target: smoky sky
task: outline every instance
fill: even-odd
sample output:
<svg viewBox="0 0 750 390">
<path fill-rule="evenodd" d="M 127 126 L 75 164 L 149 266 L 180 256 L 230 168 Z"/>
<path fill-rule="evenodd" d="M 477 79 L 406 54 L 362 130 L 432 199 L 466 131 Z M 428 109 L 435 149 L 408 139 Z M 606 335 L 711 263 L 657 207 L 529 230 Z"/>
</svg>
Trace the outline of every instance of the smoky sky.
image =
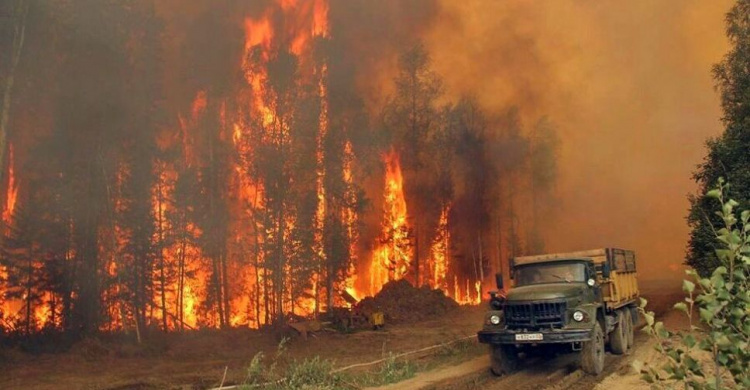
<svg viewBox="0 0 750 390">
<path fill-rule="evenodd" d="M 724 15 L 731 1 L 573 1 L 537 2 L 481 0 L 405 0 L 401 1 L 331 0 L 329 16 L 339 70 L 330 81 L 347 87 L 352 84 L 374 118 L 392 90 L 398 53 L 421 40 L 432 54 L 433 67 L 443 79 L 446 100 L 456 101 L 464 94 L 475 96 L 486 111 L 499 115 L 515 105 L 527 132 L 542 115 L 554 122 L 561 139 L 556 201 L 545 218 L 544 234 L 547 250 L 558 251 L 607 246 L 631 248 L 637 250 L 642 278 L 679 278 L 687 240 L 687 194 L 696 191 L 690 176 L 705 154 L 704 140 L 721 132 L 719 103 L 710 69 L 729 48 L 724 33 Z M 223 2 L 222 8 L 209 1 L 160 0 L 155 2 L 157 15 L 163 19 L 164 104 L 172 119 L 164 127 L 174 127 L 176 119 L 203 85 L 190 85 L 184 80 L 201 69 L 186 65 L 191 58 L 214 71 L 206 84 L 215 85 L 237 67 L 243 38 L 242 18 L 260 15 L 273 1 Z M 380 178 L 373 176 L 365 188 L 382 186 Z M 180 53 L 193 46 L 194 57 L 184 58 Z M 19 121 L 34 114 L 16 114 Z"/>
<path fill-rule="evenodd" d="M 680 278 L 688 234 L 685 218 L 689 204 L 685 196 L 697 189 L 690 176 L 705 154 L 704 140 L 721 132 L 719 103 L 710 69 L 729 48 L 724 33 L 724 15 L 730 7 L 730 1 L 538 2 L 477 0 L 457 2 L 444 0 L 428 32 L 424 36 L 449 95 L 474 94 L 488 110 L 501 110 L 509 106 L 518 106 L 527 129 L 540 115 L 547 115 L 556 125 L 561 136 L 560 173 L 556 192 L 558 200 L 544 227 L 548 252 L 608 246 L 631 248 L 638 252 L 641 279 Z"/>
</svg>

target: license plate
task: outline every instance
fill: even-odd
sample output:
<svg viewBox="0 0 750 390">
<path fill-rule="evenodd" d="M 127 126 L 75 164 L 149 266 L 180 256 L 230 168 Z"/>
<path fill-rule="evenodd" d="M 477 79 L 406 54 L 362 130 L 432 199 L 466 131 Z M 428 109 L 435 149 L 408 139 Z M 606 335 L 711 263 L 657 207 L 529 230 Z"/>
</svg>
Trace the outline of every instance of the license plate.
<svg viewBox="0 0 750 390">
<path fill-rule="evenodd" d="M 526 333 L 524 334 L 516 334 L 515 336 L 515 340 L 518 341 L 538 341 L 543 340 L 543 334 L 539 333 Z"/>
</svg>

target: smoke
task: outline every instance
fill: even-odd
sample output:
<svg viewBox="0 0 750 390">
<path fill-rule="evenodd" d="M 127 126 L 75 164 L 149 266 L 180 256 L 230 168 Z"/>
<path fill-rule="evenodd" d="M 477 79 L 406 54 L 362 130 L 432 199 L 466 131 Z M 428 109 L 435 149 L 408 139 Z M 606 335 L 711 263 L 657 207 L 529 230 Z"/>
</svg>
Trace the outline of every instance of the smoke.
<svg viewBox="0 0 750 390">
<path fill-rule="evenodd" d="M 213 137 L 185 141 L 185 155 L 206 150 L 216 139 L 229 146 L 223 116 L 245 102 L 250 88 L 242 70 L 249 21 L 268 17 L 278 46 L 301 44 L 292 37 L 316 40 L 306 49 L 327 57 L 328 134 L 347 134 L 355 157 L 352 177 L 371 206 L 362 212 L 359 263 L 367 260 L 382 231 L 384 179 L 381 155 L 396 143 L 382 126 L 383 106 L 394 93 L 398 54 L 422 41 L 432 57 L 432 68 L 441 76 L 445 92 L 435 106 L 463 138 L 436 137 L 449 153 L 435 153 L 424 159 L 440 185 L 444 165 L 450 165 L 450 208 L 424 206 L 438 198 L 437 191 L 415 191 L 406 153 L 403 157 L 409 213 L 423 208 L 419 220 L 422 253 L 427 251 L 444 214 L 450 214 L 450 241 L 451 271 L 464 278 L 460 289 L 483 277 L 484 257 L 497 268 L 497 261 L 507 253 L 530 252 L 534 235 L 527 230 L 541 220 L 546 252 L 612 246 L 636 249 L 643 279 L 673 279 L 679 277 L 688 235 L 686 194 L 694 190 L 691 173 L 704 154 L 703 140 L 720 132 L 720 110 L 709 69 L 727 49 L 722 20 L 729 3 L 688 1 L 581 3 L 572 0 L 540 3 L 486 0 L 330 1 L 330 38 L 295 33 L 311 26 L 310 3 L 299 1 L 230 1 L 218 6 L 212 1 L 139 0 L 137 9 L 115 2 L 53 2 L 36 5 L 30 17 L 28 47 L 14 93 L 11 141 L 22 200 L 36 189 L 27 182 L 38 180 L 51 210 L 65 214 L 73 203 L 72 223 L 55 226 L 64 238 L 71 226 L 82 230 L 59 253 L 74 253 L 85 267 L 80 282 L 89 290 L 67 291 L 68 296 L 85 296 L 83 318 L 94 319 L 100 291 L 88 284 L 106 263 L 100 232 L 114 229 L 111 201 L 110 187 L 119 183 L 118 168 L 143 160 L 131 153 L 131 145 L 139 145 L 147 158 L 157 158 L 154 148 L 134 142 L 159 131 L 175 143 L 194 102 L 201 102 L 205 113 L 198 130 Z M 560 144 L 555 202 L 539 209 L 528 167 L 534 129 L 555 128 Z M 155 178 L 144 163 L 138 176 L 140 213 L 128 219 L 134 229 L 149 224 L 149 185 Z M 213 244 L 227 242 L 229 204 L 215 212 L 203 212 Z M 212 180 L 211 199 L 228 199 L 232 192 L 224 176 Z M 212 247 L 204 251 L 216 261 L 225 259 Z M 209 191 L 196 187 L 193 191 L 202 200 Z M 205 301 L 218 301 L 226 288 Z M 443 103 L 453 103 L 452 110 L 440 110 Z M 222 173 L 230 166 L 220 157 Z"/>
<path fill-rule="evenodd" d="M 688 206 L 686 195 L 696 189 L 690 175 L 704 155 L 704 139 L 720 133 L 720 110 L 710 70 L 727 49 L 723 21 L 730 1 L 590 2 L 563 1 L 536 3 L 517 1 L 474 0 L 458 2 L 443 0 L 435 22 L 423 37 L 432 53 L 436 69 L 444 79 L 448 95 L 474 94 L 488 111 L 500 111 L 516 105 L 527 130 L 540 115 L 548 115 L 557 126 L 561 139 L 556 214 L 543 225 L 547 251 L 562 251 L 609 246 L 632 248 L 638 252 L 641 278 L 680 278 L 688 234 L 685 218 Z"/>
</svg>

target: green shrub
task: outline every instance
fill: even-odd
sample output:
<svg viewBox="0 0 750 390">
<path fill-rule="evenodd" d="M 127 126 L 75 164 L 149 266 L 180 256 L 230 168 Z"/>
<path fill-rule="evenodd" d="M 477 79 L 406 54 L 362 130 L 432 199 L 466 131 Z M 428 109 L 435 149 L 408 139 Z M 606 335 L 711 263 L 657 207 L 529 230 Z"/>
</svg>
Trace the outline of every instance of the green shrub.
<svg viewBox="0 0 750 390">
<path fill-rule="evenodd" d="M 718 187 L 708 192 L 706 196 L 719 201 L 721 209 L 715 213 L 723 220 L 723 227 L 713 232 L 718 246 L 715 252 L 721 264 L 713 272 L 710 277 L 702 278 L 693 270 L 686 271 L 691 279 L 683 282 L 686 298 L 673 307 L 685 313 L 690 321 L 690 331 L 673 333 L 666 329 L 662 322 L 655 322 L 653 312 L 645 312 L 646 301 L 642 300 L 641 309 L 647 324 L 644 330 L 656 339 L 656 348 L 665 359 L 666 363 L 659 367 L 646 366 L 639 362 L 633 364 L 643 373 L 643 379 L 655 387 L 666 388 L 677 386 L 693 389 L 750 388 L 749 366 L 750 362 L 750 294 L 748 287 L 750 276 L 750 210 L 741 211 L 739 221 L 734 209 L 739 204 L 732 199 L 724 200 L 729 185 L 720 178 Z M 706 365 L 700 357 L 700 353 L 711 356 L 711 363 Z M 699 314 L 699 326 L 693 323 L 695 308 Z"/>
</svg>

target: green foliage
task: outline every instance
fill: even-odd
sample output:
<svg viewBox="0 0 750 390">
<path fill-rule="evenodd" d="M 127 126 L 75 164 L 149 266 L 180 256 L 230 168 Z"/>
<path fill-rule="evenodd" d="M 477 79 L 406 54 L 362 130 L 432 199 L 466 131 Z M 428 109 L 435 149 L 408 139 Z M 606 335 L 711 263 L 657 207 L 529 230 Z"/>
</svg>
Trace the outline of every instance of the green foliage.
<svg viewBox="0 0 750 390">
<path fill-rule="evenodd" d="M 242 388 L 247 389 L 257 388 L 273 390 L 280 389 L 346 389 L 353 387 L 345 382 L 343 374 L 333 372 L 333 361 L 322 359 L 318 356 L 300 361 L 294 361 L 286 365 L 283 374 L 278 371 L 279 365 L 283 363 L 286 351 L 286 346 L 288 339 L 283 339 L 279 345 L 271 363 L 266 366 L 264 362 L 264 355 L 261 351 L 254 356 L 247 370 L 247 376 Z"/>
<path fill-rule="evenodd" d="M 248 378 L 243 387 L 247 389 L 258 388 L 273 390 L 278 389 L 338 389 L 351 388 L 351 386 L 346 384 L 342 375 L 333 372 L 333 363 L 328 360 L 321 359 L 317 357 L 312 358 L 301 361 L 295 361 L 288 365 L 284 377 L 278 378 L 273 377 L 274 370 L 265 371 L 262 363 L 263 359 L 262 353 L 257 353 L 253 359 L 248 369 Z"/>
<path fill-rule="evenodd" d="M 306 359 L 300 362 L 295 362 L 288 367 L 285 379 L 277 385 L 270 388 L 287 389 L 337 389 L 345 387 L 343 383 L 341 375 L 332 373 L 332 362 L 328 360 L 321 360 L 318 356 L 311 359 Z"/>
<path fill-rule="evenodd" d="M 380 370 L 375 372 L 373 376 L 379 380 L 380 384 L 385 384 L 394 383 L 413 377 L 416 370 L 414 364 L 407 360 L 402 359 L 402 360 L 397 359 L 394 354 L 390 353 L 387 360 L 381 365 Z"/>
<path fill-rule="evenodd" d="M 750 40 L 750 0 L 739 0 L 726 16 L 726 32 L 732 47 L 721 62 L 713 68 L 714 78 L 721 93 L 721 102 L 724 115 L 722 119 L 725 127 L 724 134 L 707 142 L 708 154 L 693 176 L 699 186 L 699 193 L 705 196 L 721 176 L 733 184 L 729 195 L 744 209 L 750 208 L 750 132 Z M 721 218 L 706 211 L 711 209 L 710 198 L 703 196 L 690 196 L 691 208 L 688 217 L 691 233 L 687 254 L 687 264 L 697 270 L 701 276 L 707 277 L 721 264 L 715 253 L 717 242 L 714 238 L 713 230 L 720 228 L 722 224 Z"/>
<path fill-rule="evenodd" d="M 418 369 L 417 365 L 405 359 L 399 359 L 397 355 L 389 353 L 377 370 L 357 375 L 351 375 L 334 369 L 334 361 L 323 359 L 317 356 L 299 361 L 287 362 L 285 358 L 287 339 L 283 339 L 280 343 L 271 361 L 266 364 L 264 355 L 261 351 L 254 356 L 247 369 L 247 375 L 241 388 L 246 389 L 350 389 L 394 383 L 413 377 Z"/>
<path fill-rule="evenodd" d="M 720 264 L 709 277 L 701 277 L 694 269 L 686 272 L 696 283 L 686 279 L 682 285 L 687 297 L 673 307 L 687 314 L 690 323 L 690 331 L 673 333 L 666 329 L 662 322 L 655 322 L 653 312 L 645 312 L 646 301 L 642 299 L 641 310 L 647 322 L 645 331 L 657 340 L 656 348 L 665 359 L 666 363 L 659 367 L 644 366 L 640 363 L 634 364 L 643 374 L 643 379 L 656 387 L 669 387 L 682 384 L 688 389 L 750 388 L 750 294 L 748 283 L 750 276 L 750 210 L 741 211 L 739 221 L 735 214 L 736 201 L 725 198 L 730 186 L 720 179 L 717 187 L 707 192 L 707 197 L 719 201 L 722 206 L 715 214 L 722 220 L 724 226 L 714 232 L 717 247 L 715 254 Z M 700 325 L 693 325 L 693 314 L 696 308 L 699 314 Z M 705 364 L 700 355 L 711 356 L 713 364 Z"/>
</svg>

